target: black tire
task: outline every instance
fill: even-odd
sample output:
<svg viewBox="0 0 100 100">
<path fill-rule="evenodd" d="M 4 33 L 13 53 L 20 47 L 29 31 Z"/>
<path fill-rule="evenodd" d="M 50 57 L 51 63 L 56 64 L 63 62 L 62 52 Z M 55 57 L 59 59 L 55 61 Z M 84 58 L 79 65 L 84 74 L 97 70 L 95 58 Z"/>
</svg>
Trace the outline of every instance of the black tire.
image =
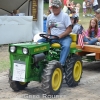
<svg viewBox="0 0 100 100">
<path fill-rule="evenodd" d="M 14 81 L 12 80 L 12 76 L 10 74 L 10 70 L 9 72 L 9 77 L 8 75 L 9 79 L 10 86 L 15 92 L 16 90 L 16 92 L 20 90 L 24 90 L 27 86 L 29 82 L 24 82 Z"/>
<path fill-rule="evenodd" d="M 80 81 L 82 74 L 82 62 L 81 57 L 75 54 L 76 55 L 74 55 L 68 59 L 67 58 L 65 69 L 65 78 L 66 82 L 69 87 L 73 87 L 77 86 Z"/>
<path fill-rule="evenodd" d="M 58 61 L 54 60 L 52 61 L 51 61 L 47 64 L 45 69 L 43 70 L 42 79 L 42 88 L 45 93 L 51 95 L 56 95 L 60 92 L 61 84 L 62 86 L 62 81 L 63 79 L 62 78 L 63 74 L 61 65 Z"/>
</svg>

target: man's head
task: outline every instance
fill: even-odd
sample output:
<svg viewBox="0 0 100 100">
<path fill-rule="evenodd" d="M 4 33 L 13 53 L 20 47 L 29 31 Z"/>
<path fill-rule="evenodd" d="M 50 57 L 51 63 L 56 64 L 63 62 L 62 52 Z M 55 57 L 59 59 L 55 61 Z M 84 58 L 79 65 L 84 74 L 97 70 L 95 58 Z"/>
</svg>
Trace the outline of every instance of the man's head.
<svg viewBox="0 0 100 100">
<path fill-rule="evenodd" d="M 100 21 L 100 8 L 98 8 L 95 12 L 97 19 L 99 19 Z"/>
<path fill-rule="evenodd" d="M 62 2 L 59 0 L 52 0 L 51 4 L 52 12 L 55 14 L 53 15 L 58 15 L 60 13 L 62 6 Z"/>
</svg>

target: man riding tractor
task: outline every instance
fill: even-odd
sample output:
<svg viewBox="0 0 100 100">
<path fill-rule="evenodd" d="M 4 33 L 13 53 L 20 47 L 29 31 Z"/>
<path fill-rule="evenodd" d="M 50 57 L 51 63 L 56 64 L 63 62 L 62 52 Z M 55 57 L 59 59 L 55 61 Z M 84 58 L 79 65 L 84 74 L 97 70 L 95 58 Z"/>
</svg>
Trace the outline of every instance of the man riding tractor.
<svg viewBox="0 0 100 100">
<path fill-rule="evenodd" d="M 46 94 L 57 95 L 59 92 L 62 85 L 63 77 L 63 73 L 64 71 L 65 75 L 66 84 L 71 87 L 77 86 L 80 81 L 82 73 L 82 61 L 80 56 L 76 55 L 77 52 L 81 52 L 76 47 L 77 35 L 75 34 L 69 34 L 71 31 L 71 24 L 70 19 L 67 14 L 66 14 L 61 11 L 61 2 L 58 0 L 53 0 L 52 3 L 52 7 L 54 14 L 53 13 L 47 18 L 48 30 L 48 34 L 40 34 L 40 35 L 43 39 L 41 40 L 45 41 L 45 43 L 40 40 L 38 41 L 40 42 L 18 43 L 20 44 L 10 44 L 9 48 L 10 56 L 10 63 L 11 65 L 9 75 L 9 80 L 10 86 L 14 91 L 18 91 L 24 89 L 25 89 L 30 81 L 37 81 L 42 83 L 42 89 Z M 65 20 L 67 17 L 67 21 Z M 49 35 L 49 31 L 51 31 L 50 33 Z"/>
</svg>

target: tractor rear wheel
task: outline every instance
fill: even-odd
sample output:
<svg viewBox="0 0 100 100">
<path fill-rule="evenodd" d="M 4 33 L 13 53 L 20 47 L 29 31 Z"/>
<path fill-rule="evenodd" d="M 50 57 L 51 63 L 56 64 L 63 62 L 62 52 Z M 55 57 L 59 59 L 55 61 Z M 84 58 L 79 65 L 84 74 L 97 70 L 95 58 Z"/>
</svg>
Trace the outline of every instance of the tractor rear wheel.
<svg viewBox="0 0 100 100">
<path fill-rule="evenodd" d="M 29 82 L 24 82 L 14 81 L 12 80 L 12 76 L 10 74 L 10 70 L 9 72 L 9 77 L 8 75 L 9 79 L 10 86 L 15 92 L 16 90 L 16 92 L 20 90 L 24 90 L 27 86 Z"/>
<path fill-rule="evenodd" d="M 60 91 L 60 90 L 62 83 L 62 78 L 63 74 L 61 65 L 58 61 L 54 60 L 52 61 L 51 61 L 47 64 L 45 69 L 43 70 L 42 79 L 42 87 L 45 93 L 48 94 L 53 95 L 57 95 Z"/>
<path fill-rule="evenodd" d="M 69 87 L 73 87 L 77 86 L 80 81 L 82 74 L 82 62 L 81 57 L 75 54 L 76 55 L 74 55 L 66 61 L 65 74 L 65 78 L 66 82 Z"/>
</svg>

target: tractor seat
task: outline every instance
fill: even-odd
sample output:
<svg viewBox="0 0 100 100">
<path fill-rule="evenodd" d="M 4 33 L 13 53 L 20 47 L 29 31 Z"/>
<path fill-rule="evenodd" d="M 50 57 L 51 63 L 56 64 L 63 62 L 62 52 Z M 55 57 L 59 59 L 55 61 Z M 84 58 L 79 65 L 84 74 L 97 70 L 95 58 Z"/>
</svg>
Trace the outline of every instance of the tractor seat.
<svg viewBox="0 0 100 100">
<path fill-rule="evenodd" d="M 78 34 L 71 33 L 70 35 L 72 39 L 72 44 L 71 42 L 70 48 L 76 48 L 77 35 Z M 58 43 L 54 43 L 50 45 L 52 46 L 50 47 L 55 48 L 61 48 L 61 45 Z"/>
</svg>

